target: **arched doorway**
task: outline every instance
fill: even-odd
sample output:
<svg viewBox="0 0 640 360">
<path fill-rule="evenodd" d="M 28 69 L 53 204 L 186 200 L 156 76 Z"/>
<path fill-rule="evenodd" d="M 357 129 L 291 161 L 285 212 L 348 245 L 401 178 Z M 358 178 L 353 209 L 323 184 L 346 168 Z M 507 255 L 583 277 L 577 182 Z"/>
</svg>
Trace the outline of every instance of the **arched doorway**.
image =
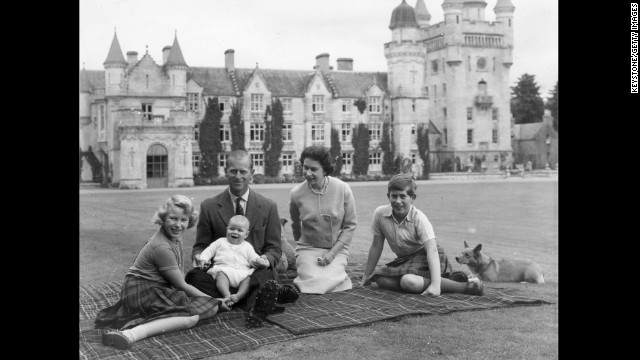
<svg viewBox="0 0 640 360">
<path fill-rule="evenodd" d="M 168 154 L 167 150 L 163 145 L 155 144 L 150 146 L 147 152 L 146 161 L 147 188 L 163 188 L 168 187 Z"/>
</svg>

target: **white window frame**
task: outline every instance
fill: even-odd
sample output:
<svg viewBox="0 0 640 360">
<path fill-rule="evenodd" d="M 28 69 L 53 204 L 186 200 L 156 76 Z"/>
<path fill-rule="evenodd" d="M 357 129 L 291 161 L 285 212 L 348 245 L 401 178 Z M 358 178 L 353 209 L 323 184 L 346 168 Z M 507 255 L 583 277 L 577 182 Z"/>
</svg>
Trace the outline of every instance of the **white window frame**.
<svg viewBox="0 0 640 360">
<path fill-rule="evenodd" d="M 494 144 L 498 144 L 499 137 L 498 136 L 498 129 L 497 124 L 494 124 L 493 128 L 492 129 L 492 143 Z"/>
<path fill-rule="evenodd" d="M 105 106 L 104 104 L 100 104 L 98 107 L 98 113 L 99 125 L 99 129 L 101 132 L 105 130 L 106 127 L 105 122 Z"/>
<path fill-rule="evenodd" d="M 473 107 L 468 107 L 466 108 L 467 112 L 467 121 L 473 121 Z"/>
<path fill-rule="evenodd" d="M 312 95 L 312 112 L 315 113 L 324 113 L 325 109 L 324 108 L 324 95 Z"/>
<path fill-rule="evenodd" d="M 499 120 L 499 108 L 495 107 L 493 107 L 492 110 L 492 120 Z"/>
<path fill-rule="evenodd" d="M 416 141 L 417 137 L 417 126 L 416 122 L 412 122 L 411 125 L 411 141 L 414 142 Z"/>
<path fill-rule="evenodd" d="M 341 141 L 344 142 L 350 142 L 352 139 L 352 134 L 351 123 L 342 123 L 341 128 Z"/>
<path fill-rule="evenodd" d="M 369 96 L 369 103 L 368 108 L 370 113 L 381 113 L 381 97 L 379 96 Z"/>
<path fill-rule="evenodd" d="M 288 114 L 292 113 L 292 98 L 282 98 L 281 101 L 282 106 L 283 110 L 283 113 L 287 113 Z"/>
<path fill-rule="evenodd" d="M 220 110 L 224 113 L 230 113 L 231 111 L 231 99 L 228 97 L 219 97 L 219 106 Z"/>
<path fill-rule="evenodd" d="M 349 100 L 342 100 L 341 111 L 344 113 L 349 113 L 351 112 L 351 108 L 352 100 L 348 99 Z"/>
<path fill-rule="evenodd" d="M 199 139 L 199 127 L 200 123 L 196 122 L 194 125 L 194 141 L 198 141 Z"/>
<path fill-rule="evenodd" d="M 250 141 L 264 141 L 264 137 L 265 127 L 263 123 L 259 123 L 253 122 L 250 125 Z"/>
<path fill-rule="evenodd" d="M 201 155 L 199 154 L 192 154 L 192 165 L 194 175 L 199 173 L 199 168 L 201 157 Z"/>
<path fill-rule="evenodd" d="M 264 95 L 262 94 L 251 94 L 250 108 L 251 112 L 262 112 L 264 108 L 263 105 L 263 99 Z"/>
<path fill-rule="evenodd" d="M 293 154 L 291 153 L 282 153 L 279 160 L 281 165 L 281 173 L 284 174 L 286 173 L 289 174 L 293 173 L 294 169 L 294 163 Z"/>
<path fill-rule="evenodd" d="M 223 173 L 226 166 L 226 162 L 228 154 L 223 153 L 219 153 L 218 156 L 218 166 L 223 169 Z"/>
<path fill-rule="evenodd" d="M 282 128 L 283 126 L 282 133 L 282 140 L 285 142 L 290 142 L 294 141 L 291 139 L 293 138 L 292 133 L 292 124 L 290 123 L 283 123 Z"/>
<path fill-rule="evenodd" d="M 251 153 L 251 158 L 253 165 L 253 166 L 255 173 L 260 173 L 260 174 L 264 173 L 264 153 Z"/>
<path fill-rule="evenodd" d="M 370 141 L 379 141 L 381 140 L 382 130 L 382 123 L 369 123 L 367 127 L 368 127 Z"/>
<path fill-rule="evenodd" d="M 370 151 L 369 154 L 369 169 L 373 171 L 376 171 L 381 170 L 382 156 L 382 152 L 378 151 Z"/>
<path fill-rule="evenodd" d="M 226 123 L 221 123 L 219 128 L 220 134 L 220 141 L 224 143 L 227 142 L 231 141 L 231 139 L 230 124 Z"/>
<path fill-rule="evenodd" d="M 325 127 L 324 123 L 320 124 L 311 124 L 311 135 L 312 141 L 316 142 L 324 141 L 325 139 Z"/>
<path fill-rule="evenodd" d="M 474 136 L 473 131 L 474 133 L 473 129 L 467 129 L 467 145 L 473 145 L 474 141 Z"/>
<path fill-rule="evenodd" d="M 353 153 L 349 152 L 342 152 L 343 165 L 342 168 L 343 171 L 348 174 L 352 172 L 352 169 Z"/>
<path fill-rule="evenodd" d="M 152 103 L 142 103 L 141 106 L 143 119 L 150 121 L 152 120 L 153 114 L 153 107 Z"/>
<path fill-rule="evenodd" d="M 192 111 L 199 112 L 199 105 L 200 103 L 199 98 L 199 93 L 193 92 L 187 92 L 187 109 Z"/>
</svg>

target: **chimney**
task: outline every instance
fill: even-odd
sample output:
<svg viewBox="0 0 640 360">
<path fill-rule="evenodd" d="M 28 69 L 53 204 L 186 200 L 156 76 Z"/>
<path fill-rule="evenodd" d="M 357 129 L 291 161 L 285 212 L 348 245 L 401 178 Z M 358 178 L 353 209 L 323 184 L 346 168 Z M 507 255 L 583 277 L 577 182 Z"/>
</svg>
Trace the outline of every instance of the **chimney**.
<svg viewBox="0 0 640 360">
<path fill-rule="evenodd" d="M 337 70 L 349 71 L 353 71 L 353 59 L 349 58 L 338 58 L 337 61 Z"/>
<path fill-rule="evenodd" d="M 316 57 L 316 68 L 320 68 L 320 70 L 324 72 L 328 72 L 331 69 L 329 65 L 329 55 L 328 53 L 324 53 L 317 56 Z"/>
<path fill-rule="evenodd" d="M 138 61 L 137 58 L 138 53 L 135 51 L 129 51 L 125 54 L 127 55 L 128 68 L 130 68 L 134 66 L 137 62 Z"/>
<path fill-rule="evenodd" d="M 229 49 L 225 51 L 225 68 L 230 72 L 235 70 L 234 63 L 234 52 L 236 52 L 232 49 Z"/>
<path fill-rule="evenodd" d="M 162 49 L 163 59 L 163 66 L 167 62 L 171 48 L 171 46 L 166 46 Z"/>
</svg>

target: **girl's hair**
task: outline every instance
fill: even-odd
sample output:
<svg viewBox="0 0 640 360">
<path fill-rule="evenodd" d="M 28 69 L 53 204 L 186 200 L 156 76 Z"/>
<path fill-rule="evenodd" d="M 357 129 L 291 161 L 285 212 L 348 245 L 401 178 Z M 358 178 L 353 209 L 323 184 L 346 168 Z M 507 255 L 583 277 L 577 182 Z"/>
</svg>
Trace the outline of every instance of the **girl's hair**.
<svg viewBox="0 0 640 360">
<path fill-rule="evenodd" d="M 305 164 L 304 163 L 304 159 L 308 157 L 313 160 L 318 161 L 321 165 L 326 176 L 334 172 L 335 167 L 333 163 L 333 160 L 329 151 L 326 147 L 322 146 L 309 146 L 303 150 L 299 160 L 301 165 Z"/>
<path fill-rule="evenodd" d="M 416 192 L 417 186 L 411 174 L 395 174 L 390 180 L 388 184 L 388 190 L 387 197 L 392 190 L 402 191 L 406 190 L 408 195 L 414 198 L 416 197 Z"/>
<path fill-rule="evenodd" d="M 191 201 L 188 197 L 181 195 L 174 195 L 165 201 L 163 205 L 157 210 L 153 216 L 152 221 L 154 224 L 163 225 L 167 215 L 168 211 L 174 207 L 182 208 L 189 217 L 188 229 L 196 225 L 198 220 L 198 211 L 194 207 Z"/>
</svg>

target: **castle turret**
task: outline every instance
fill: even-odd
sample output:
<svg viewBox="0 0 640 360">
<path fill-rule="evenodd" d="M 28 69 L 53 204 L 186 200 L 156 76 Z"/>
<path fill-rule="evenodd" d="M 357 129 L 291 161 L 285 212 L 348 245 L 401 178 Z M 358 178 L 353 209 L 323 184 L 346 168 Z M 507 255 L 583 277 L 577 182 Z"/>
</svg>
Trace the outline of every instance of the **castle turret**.
<svg viewBox="0 0 640 360">
<path fill-rule="evenodd" d="M 426 4 L 425 6 L 424 0 L 418 0 L 415 7 L 416 20 L 418 24 L 421 29 L 426 29 L 429 25 L 429 23 L 431 16 L 427 9 Z"/>
<path fill-rule="evenodd" d="M 426 94 L 423 94 L 424 82 L 426 48 L 423 42 L 419 41 L 419 26 L 415 10 L 404 1 L 393 10 L 389 27 L 392 32 L 392 41 L 384 45 L 384 51 L 388 66 L 388 79 L 387 86 L 391 100 L 392 125 L 393 143 L 396 144 L 394 157 L 400 155 L 407 157 L 410 156 L 411 142 L 405 140 L 411 137 L 412 125 L 427 120 L 427 103 Z"/>
<path fill-rule="evenodd" d="M 462 14 L 463 4 L 462 0 L 445 0 L 442 4 L 442 8 L 444 12 L 445 25 L 457 25 L 462 23 Z"/>
<path fill-rule="evenodd" d="M 123 82 L 126 70 L 128 64 L 123 55 L 116 33 L 114 31 L 114 36 L 106 59 L 103 64 L 105 69 L 105 96 L 116 95 L 120 95 L 122 89 L 121 86 Z"/>
<path fill-rule="evenodd" d="M 512 48 L 513 44 L 513 18 L 515 7 L 510 0 L 498 0 L 494 8 L 494 12 L 496 15 L 496 21 L 502 23 L 504 31 L 504 38 L 505 44 Z"/>
<path fill-rule="evenodd" d="M 186 96 L 186 75 L 188 67 L 185 61 L 176 35 L 172 46 L 171 46 L 169 54 L 164 65 L 169 81 L 169 87 L 171 95 L 176 96 Z"/>
<path fill-rule="evenodd" d="M 482 0 L 464 0 L 463 3 L 463 19 L 485 21 L 485 9 L 487 5 L 486 1 Z"/>
</svg>

